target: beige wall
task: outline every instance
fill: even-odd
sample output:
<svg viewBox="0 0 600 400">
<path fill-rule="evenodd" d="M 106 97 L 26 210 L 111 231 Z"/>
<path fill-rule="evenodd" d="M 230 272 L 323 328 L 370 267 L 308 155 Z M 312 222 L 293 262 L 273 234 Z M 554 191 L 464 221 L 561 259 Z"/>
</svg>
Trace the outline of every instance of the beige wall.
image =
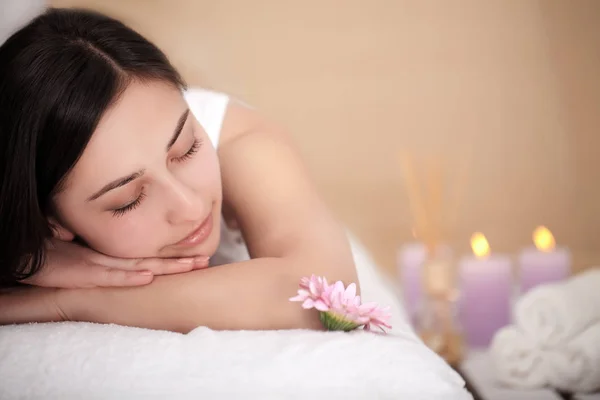
<svg viewBox="0 0 600 400">
<path fill-rule="evenodd" d="M 262 109 L 270 117 L 285 124 L 293 134 L 323 194 L 337 215 L 362 238 L 386 269 L 393 272 L 396 247 L 411 237 L 411 218 L 399 164 L 399 152 L 405 148 L 417 155 L 441 157 L 454 185 L 460 160 L 468 157 L 469 172 L 459 211 L 459 224 L 450 230 L 450 240 L 464 250 L 472 231 L 483 230 L 496 250 L 511 251 L 530 242 L 530 233 L 537 224 L 547 224 L 560 242 L 573 248 L 579 265 L 600 261 L 600 162 L 596 154 L 600 141 L 600 2 L 594 0 L 546 1 L 463 0 L 454 2 L 409 0 L 400 1 L 326 0 L 289 1 L 267 0 L 181 0 L 177 1 L 54 0 L 52 4 L 90 6 L 123 19 L 162 47 L 189 82 L 226 91 Z"/>
</svg>

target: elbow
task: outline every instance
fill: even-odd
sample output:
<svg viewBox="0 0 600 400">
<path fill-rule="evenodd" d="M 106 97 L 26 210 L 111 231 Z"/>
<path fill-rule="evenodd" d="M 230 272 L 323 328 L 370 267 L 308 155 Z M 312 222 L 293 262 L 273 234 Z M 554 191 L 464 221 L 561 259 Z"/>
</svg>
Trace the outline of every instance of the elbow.
<svg viewBox="0 0 600 400">
<path fill-rule="evenodd" d="M 332 260 L 322 267 L 323 273 L 319 274 L 325 277 L 329 283 L 340 281 L 347 287 L 353 282 L 357 288 L 357 293 L 360 293 L 360 284 L 355 264 L 353 259 L 345 259 L 340 257 L 340 258 Z"/>
<path fill-rule="evenodd" d="M 297 268 L 292 276 L 288 275 L 290 289 L 283 293 L 281 297 L 285 299 L 285 316 L 280 316 L 273 320 L 286 321 L 286 327 L 277 327 L 277 329 L 299 329 L 324 330 L 320 317 L 320 313 L 315 309 L 304 309 L 300 302 L 290 302 L 289 298 L 297 294 L 301 278 L 313 275 L 325 277 L 330 285 L 340 280 L 346 288 L 353 283 L 356 285 L 356 294 L 360 296 L 361 290 L 354 261 L 341 258 L 322 259 L 308 261 L 304 259 L 303 268 Z"/>
<path fill-rule="evenodd" d="M 357 293 L 360 293 L 360 283 L 358 277 L 356 266 L 352 254 L 349 249 L 348 252 L 330 252 L 324 251 L 317 255 L 306 257 L 301 257 L 297 262 L 298 268 L 294 268 L 293 279 L 295 285 L 298 285 L 302 277 L 309 277 L 313 275 L 325 277 L 330 284 L 341 280 L 345 287 L 353 283 L 357 285 Z"/>
<path fill-rule="evenodd" d="M 352 283 L 355 283 L 357 287 L 357 292 L 360 293 L 360 283 L 358 277 L 355 261 L 349 243 L 345 240 L 343 243 L 328 250 L 323 250 L 320 264 L 323 271 L 322 275 L 326 277 L 329 282 L 341 281 L 346 287 Z"/>
</svg>

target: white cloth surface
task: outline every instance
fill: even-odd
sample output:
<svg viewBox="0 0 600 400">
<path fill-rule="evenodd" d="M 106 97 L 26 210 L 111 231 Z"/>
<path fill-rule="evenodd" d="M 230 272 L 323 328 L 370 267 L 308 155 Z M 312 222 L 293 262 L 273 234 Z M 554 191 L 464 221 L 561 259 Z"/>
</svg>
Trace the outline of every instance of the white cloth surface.
<svg viewBox="0 0 600 400">
<path fill-rule="evenodd" d="M 524 333 L 534 339 L 540 347 L 553 348 L 564 344 L 576 335 L 595 323 L 600 322 L 600 267 L 596 267 L 572 277 L 565 282 L 539 286 L 524 295 L 517 303 L 515 309 L 515 322 Z"/>
<path fill-rule="evenodd" d="M 544 356 L 547 379 L 551 386 L 565 391 L 586 393 L 600 390 L 600 323 L 597 323 L 583 332 L 559 349 L 546 350 Z"/>
<path fill-rule="evenodd" d="M 388 336 L 359 331 L 351 333 L 296 331 L 242 331 L 218 332 L 201 326 L 187 335 L 112 325 L 80 323 L 30 324 L 0 327 L 0 399 L 9 399 L 195 399 L 387 399 L 460 400 L 473 398 L 463 389 L 464 381 L 445 362 L 418 340 L 409 326 L 400 302 L 369 256 L 355 239 L 351 239 L 364 299 L 391 305 L 393 330 Z"/>
<path fill-rule="evenodd" d="M 533 289 L 518 300 L 515 309 L 515 325 L 503 328 L 495 335 L 490 347 L 490 353 L 498 381 L 507 385 L 520 388 L 538 388 L 546 386 L 576 393 L 600 390 L 600 268 L 593 268 L 570 278 L 566 282 L 543 285 Z"/>
<path fill-rule="evenodd" d="M 191 112 L 208 135 L 214 148 L 218 147 L 222 127 L 229 102 L 229 96 L 223 93 L 213 91 L 197 87 L 192 87 L 183 92 L 184 98 L 188 104 Z"/>
<path fill-rule="evenodd" d="M 0 398 L 5 399 L 219 399 L 395 399 L 399 398 L 422 399 L 469 399 L 469 395 L 461 389 L 462 381 L 453 371 L 419 342 L 358 331 L 350 334 L 301 331 L 259 332 L 217 332 L 204 328 L 198 328 L 187 335 L 107 325 L 64 323 L 39 325 L 23 325 L 8 328 L 13 339 L 12 344 L 0 338 L 0 375 L 3 383 L 0 389 Z"/>
<path fill-rule="evenodd" d="M 544 368 L 544 363 L 542 351 L 536 347 L 535 341 L 521 332 L 515 326 L 507 326 L 498 331 L 491 342 L 489 351 L 493 369 L 497 380 L 511 387 L 527 389 L 538 388 L 544 387 L 547 383 L 547 374 Z"/>
<path fill-rule="evenodd" d="M 461 364 L 460 368 L 463 374 L 471 383 L 482 399 L 489 400 L 560 400 L 561 398 L 552 388 L 538 388 L 532 389 L 514 388 L 498 383 L 489 351 L 483 350 L 469 350 L 466 355 L 466 359 Z"/>
<path fill-rule="evenodd" d="M 551 349 L 538 347 L 536 342 L 513 326 L 505 327 L 496 334 L 490 347 L 490 353 L 496 379 L 501 383 L 514 388 L 531 389 L 535 388 L 550 387 L 573 393 L 588 393 L 600 390 L 600 322 L 590 327 L 574 337 L 562 346 Z"/>
</svg>

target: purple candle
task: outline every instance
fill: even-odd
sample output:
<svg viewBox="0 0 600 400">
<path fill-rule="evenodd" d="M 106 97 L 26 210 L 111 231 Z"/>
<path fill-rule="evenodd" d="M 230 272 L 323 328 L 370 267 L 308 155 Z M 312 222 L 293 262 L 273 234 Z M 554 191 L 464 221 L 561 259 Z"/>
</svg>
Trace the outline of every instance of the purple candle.
<svg viewBox="0 0 600 400">
<path fill-rule="evenodd" d="M 423 288 L 422 273 L 423 266 L 428 256 L 425 244 L 420 242 L 412 242 L 404 245 L 400 248 L 397 258 L 397 267 L 401 282 L 402 291 L 404 299 L 404 305 L 413 326 L 416 326 L 418 317 L 419 308 L 421 304 Z M 440 245 L 437 250 L 441 256 L 447 258 L 451 257 L 451 249 L 446 245 Z"/>
<path fill-rule="evenodd" d="M 406 243 L 401 247 L 398 253 L 398 258 L 397 265 L 401 279 L 401 284 L 406 310 L 411 321 L 415 325 L 418 308 L 422 293 L 421 274 L 422 266 L 427 256 L 425 244 L 418 242 Z"/>
<path fill-rule="evenodd" d="M 566 248 L 556 248 L 555 240 L 551 232 L 545 226 L 540 226 L 533 232 L 533 240 L 536 247 L 530 247 L 522 250 L 519 256 L 519 287 L 521 295 L 539 284 L 561 281 L 565 279 L 570 275 L 571 269 L 571 252 Z"/>
<path fill-rule="evenodd" d="M 509 324 L 511 319 L 511 310 L 512 274 L 511 261 L 508 256 L 491 254 L 487 240 L 481 233 L 475 233 L 470 241 L 475 255 L 464 257 L 459 264 L 459 289 L 461 294 L 460 307 L 460 320 L 467 344 L 471 347 L 487 347 L 496 332 L 501 328 Z"/>
</svg>

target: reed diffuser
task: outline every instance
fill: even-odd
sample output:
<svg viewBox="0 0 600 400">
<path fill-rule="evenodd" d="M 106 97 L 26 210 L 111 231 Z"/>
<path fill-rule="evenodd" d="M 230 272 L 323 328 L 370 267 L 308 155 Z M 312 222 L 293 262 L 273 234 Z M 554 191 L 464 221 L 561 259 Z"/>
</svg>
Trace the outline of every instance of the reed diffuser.
<svg viewBox="0 0 600 400">
<path fill-rule="evenodd" d="M 459 295 L 456 284 L 456 272 L 455 265 L 441 245 L 447 239 L 450 230 L 457 222 L 458 209 L 464 191 L 467 169 L 466 157 L 461 163 L 453 185 L 449 185 L 445 178 L 441 157 L 431 157 L 419 170 L 425 179 L 419 179 L 413 155 L 404 152 L 401 156 L 402 170 L 409 199 L 410 209 L 416 235 L 426 246 L 427 256 L 421 271 L 422 297 L 415 328 L 426 345 L 440 355 L 450 364 L 458 364 L 462 356 L 462 336 L 457 314 L 457 302 Z M 443 190 L 449 187 L 453 190 Z"/>
</svg>

